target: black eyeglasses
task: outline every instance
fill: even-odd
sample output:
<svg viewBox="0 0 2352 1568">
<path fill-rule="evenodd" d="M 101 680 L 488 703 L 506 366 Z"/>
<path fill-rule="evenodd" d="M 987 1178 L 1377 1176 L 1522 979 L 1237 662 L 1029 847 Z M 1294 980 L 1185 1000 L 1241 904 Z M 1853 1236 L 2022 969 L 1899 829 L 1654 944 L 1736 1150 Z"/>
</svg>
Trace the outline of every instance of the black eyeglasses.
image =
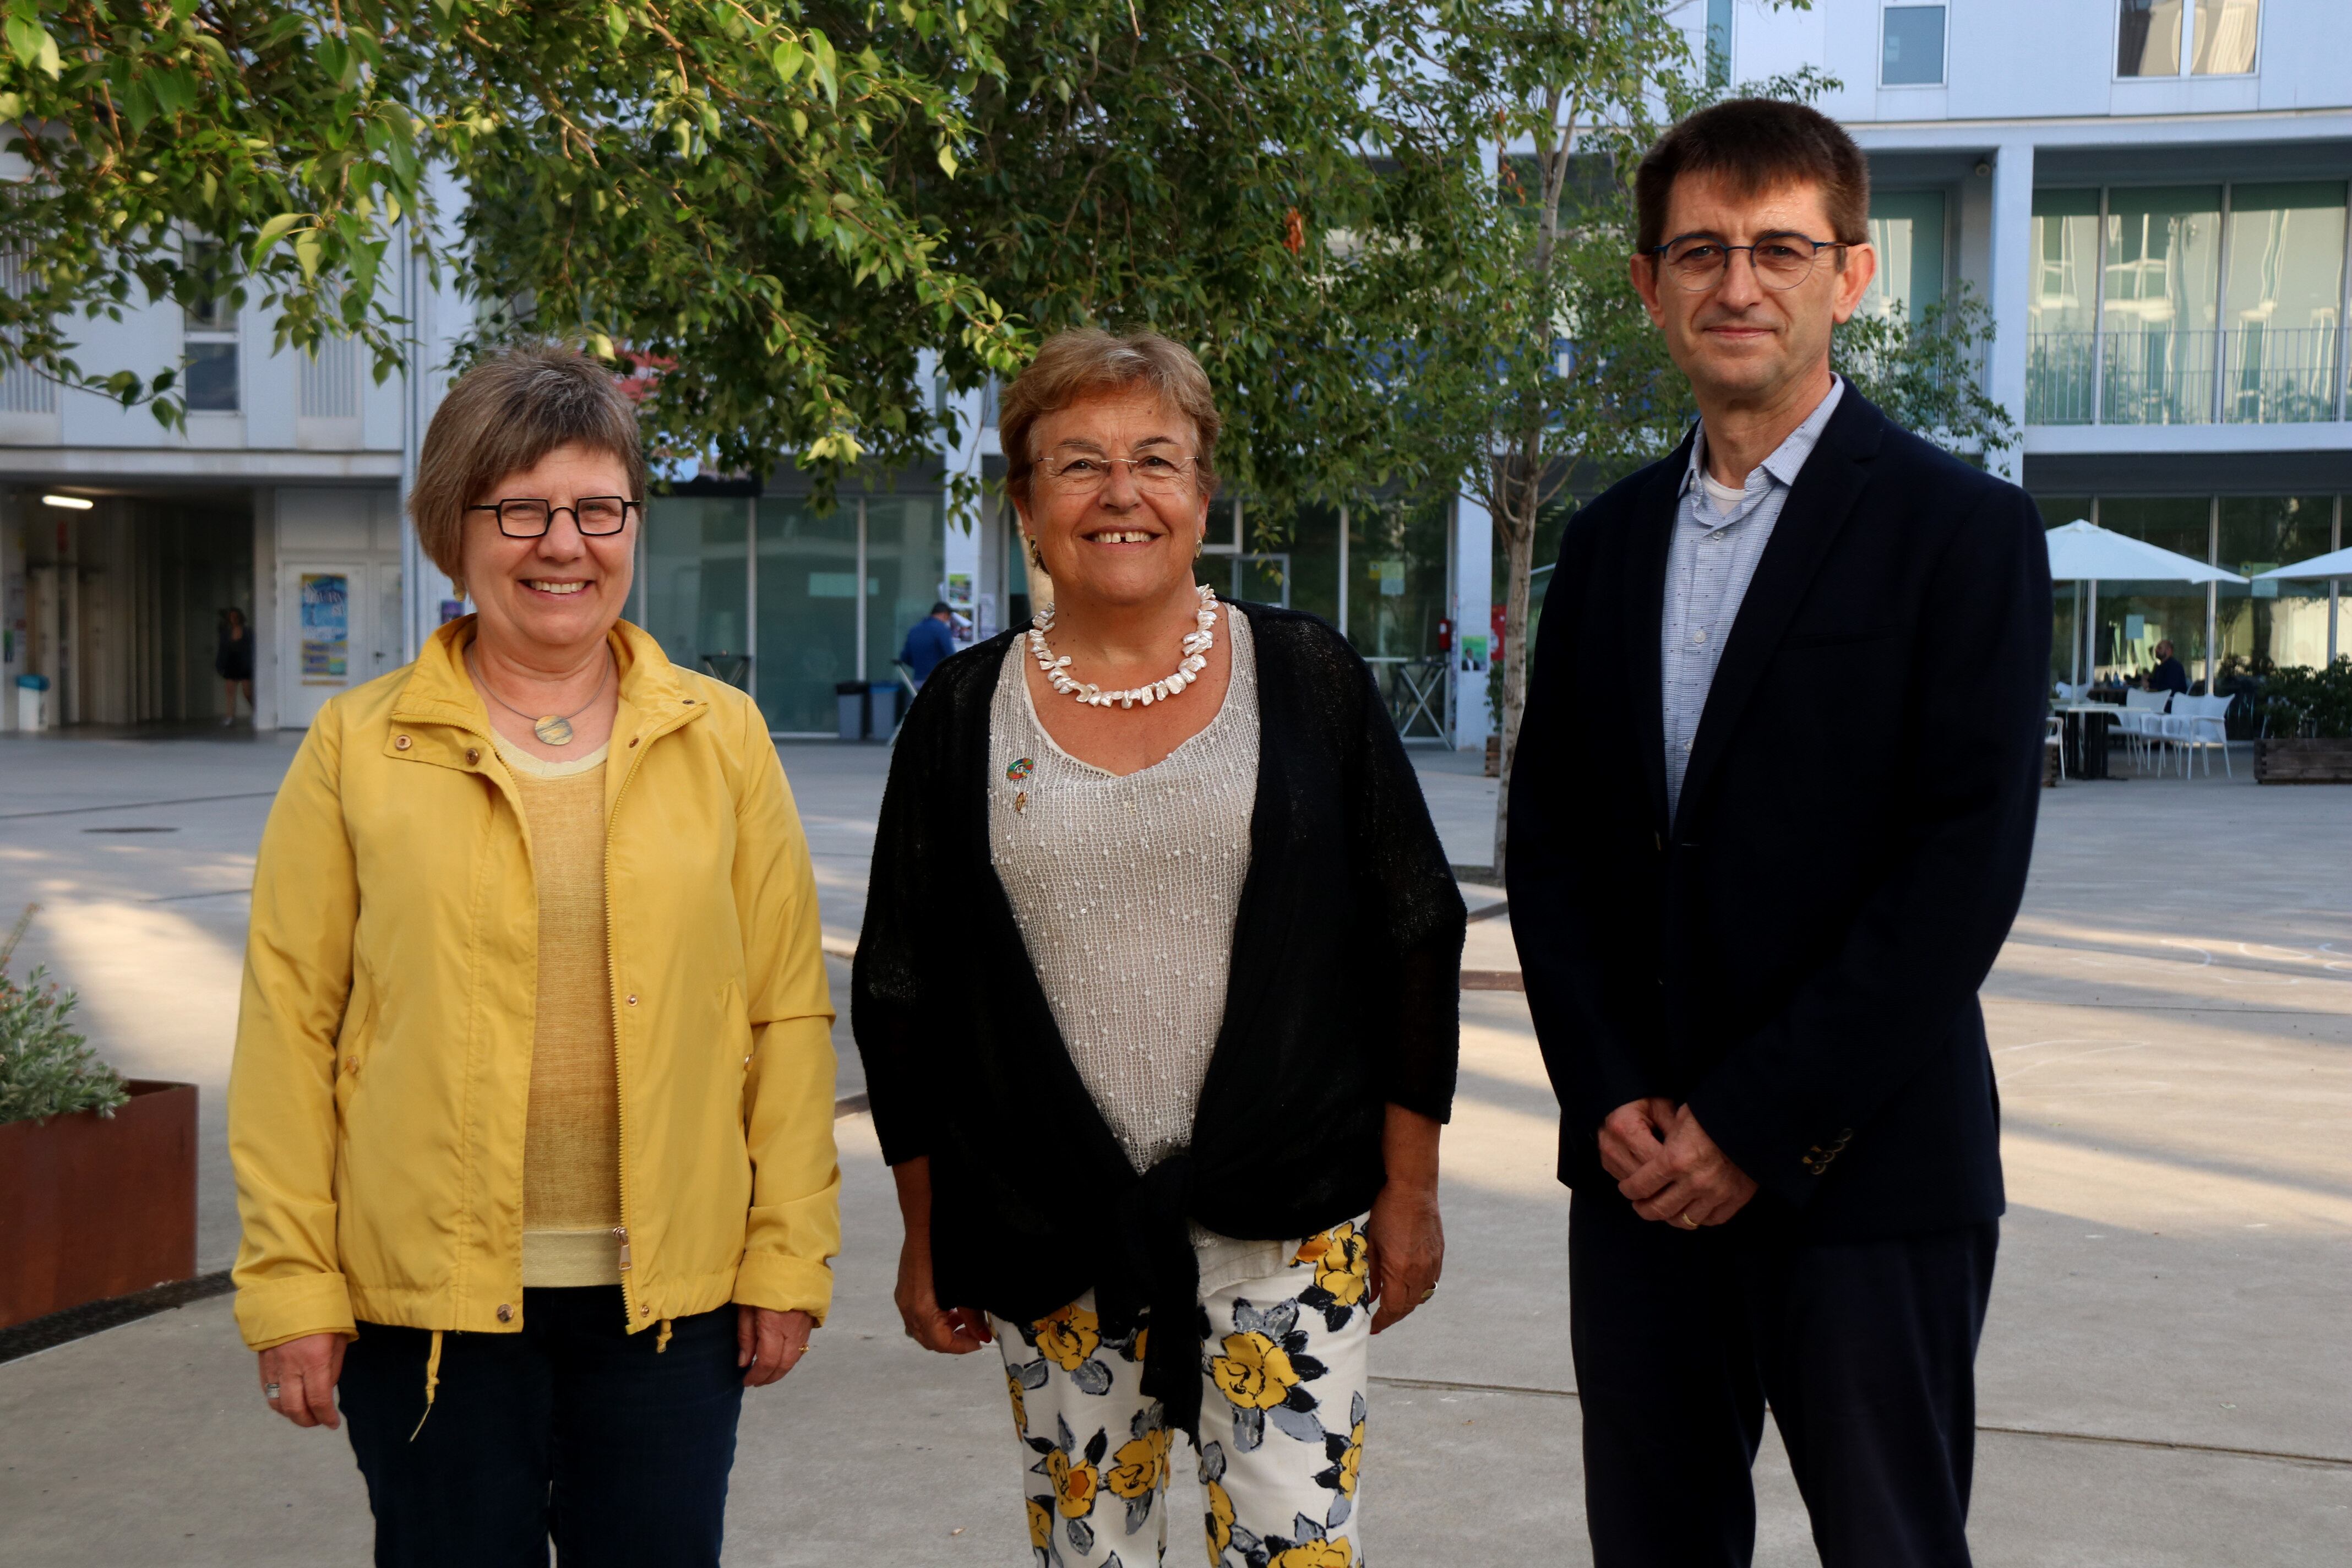
<svg viewBox="0 0 2352 1568">
<path fill-rule="evenodd" d="M 1727 274 L 1732 252 L 1746 251 L 1759 282 L 1780 291 L 1801 286 L 1811 274 L 1821 251 L 1846 249 L 1852 242 L 1819 241 L 1799 235 L 1775 235 L 1748 246 L 1734 246 L 1707 236 L 1684 236 L 1651 249 L 1650 253 L 1686 292 L 1704 292 L 1719 285 Z"/>
<path fill-rule="evenodd" d="M 555 506 L 544 499 L 513 498 L 466 507 L 466 512 L 488 511 L 496 515 L 501 533 L 509 538 L 537 538 L 546 534 L 557 512 L 572 512 L 577 532 L 587 537 L 609 536 L 620 533 L 633 519 L 642 517 L 642 503 L 618 496 L 580 497 L 573 506 Z"/>
</svg>

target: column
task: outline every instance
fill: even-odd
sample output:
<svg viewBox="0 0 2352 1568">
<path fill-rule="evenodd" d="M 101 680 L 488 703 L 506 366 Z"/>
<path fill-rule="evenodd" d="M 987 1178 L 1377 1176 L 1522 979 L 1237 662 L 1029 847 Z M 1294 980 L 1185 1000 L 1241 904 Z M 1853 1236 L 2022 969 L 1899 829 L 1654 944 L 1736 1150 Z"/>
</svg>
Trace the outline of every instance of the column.
<svg viewBox="0 0 2352 1568">
<path fill-rule="evenodd" d="M 1482 752 L 1491 728 L 1485 653 L 1473 659 L 1471 651 L 1489 649 L 1494 546 L 1492 516 L 1483 503 L 1464 492 L 1457 495 L 1451 615 L 1455 629 L 1450 675 L 1454 685 L 1454 745 Z"/>
<path fill-rule="evenodd" d="M 1993 154 L 1989 306 L 1997 330 L 1990 353 L 1988 393 L 2022 429 L 2026 403 L 2029 307 L 2034 270 L 2032 239 L 2034 148 L 2029 141 L 2000 143 Z M 2022 478 L 2022 448 L 2013 448 L 2000 457 L 1999 471 L 2014 481 Z"/>
</svg>

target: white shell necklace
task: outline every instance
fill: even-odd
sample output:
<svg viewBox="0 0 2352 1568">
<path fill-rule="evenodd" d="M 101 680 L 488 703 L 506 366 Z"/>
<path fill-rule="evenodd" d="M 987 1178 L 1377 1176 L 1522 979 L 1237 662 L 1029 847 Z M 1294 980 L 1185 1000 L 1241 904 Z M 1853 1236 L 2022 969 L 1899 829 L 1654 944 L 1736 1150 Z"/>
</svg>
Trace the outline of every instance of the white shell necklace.
<svg viewBox="0 0 2352 1568">
<path fill-rule="evenodd" d="M 1055 656 L 1045 639 L 1054 626 L 1055 609 L 1050 604 L 1038 612 L 1027 637 L 1043 675 L 1056 692 L 1090 706 L 1130 708 L 1166 700 L 1194 682 L 1206 666 L 1208 651 L 1213 647 L 1217 598 L 1208 584 L 1196 585 L 1201 606 L 1196 614 L 1197 628 L 1181 640 L 1180 665 L 1170 676 L 1145 686 L 1107 692 L 1095 684 L 1080 682 L 1068 673 L 1069 656 Z"/>
</svg>

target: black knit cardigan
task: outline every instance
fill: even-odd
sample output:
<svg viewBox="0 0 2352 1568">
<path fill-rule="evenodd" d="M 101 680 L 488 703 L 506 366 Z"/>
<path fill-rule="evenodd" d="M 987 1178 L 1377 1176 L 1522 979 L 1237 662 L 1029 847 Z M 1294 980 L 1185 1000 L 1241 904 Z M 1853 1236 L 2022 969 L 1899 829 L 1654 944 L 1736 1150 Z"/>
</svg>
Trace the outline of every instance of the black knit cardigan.
<svg viewBox="0 0 2352 1568">
<path fill-rule="evenodd" d="M 1389 1102 L 1444 1121 L 1449 1116 L 1458 1056 L 1458 978 L 1465 911 L 1412 768 L 1366 665 L 1328 624 L 1302 613 L 1244 604 L 1257 658 L 1261 738 L 1248 868 L 1237 910 L 1225 1013 L 1201 1093 L 1190 1147 L 1138 1177 L 1071 1062 L 990 858 L 987 798 L 1013 758 L 992 754 L 989 714 L 1012 632 L 943 661 L 924 684 L 899 734 L 884 799 L 853 984 L 853 1022 L 886 1160 L 930 1157 L 934 1265 L 940 1300 L 1033 1321 L 1094 1289 L 1107 1333 L 1122 1334 L 1145 1307 L 1163 1328 L 1148 1338 L 1144 1384 L 1181 1428 L 1198 1433 L 1197 1338 L 1163 1326 L 1195 1322 L 1198 1278 L 1185 1220 L 1233 1237 L 1276 1240 L 1310 1235 L 1366 1211 L 1384 1181 L 1381 1135 Z M 1155 957 L 1139 950 L 1129 960 L 1140 974 Z"/>
</svg>

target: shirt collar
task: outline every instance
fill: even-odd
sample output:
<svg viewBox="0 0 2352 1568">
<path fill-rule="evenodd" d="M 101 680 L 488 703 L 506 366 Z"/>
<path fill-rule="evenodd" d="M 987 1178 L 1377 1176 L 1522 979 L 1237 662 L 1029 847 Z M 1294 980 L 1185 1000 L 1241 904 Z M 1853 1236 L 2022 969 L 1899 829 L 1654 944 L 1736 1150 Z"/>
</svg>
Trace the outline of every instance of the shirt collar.
<svg viewBox="0 0 2352 1568">
<path fill-rule="evenodd" d="M 1807 416 L 1759 467 L 1769 479 L 1786 488 L 1792 486 L 1842 398 L 1846 384 L 1843 377 L 1832 374 L 1832 386 Z M 1706 459 L 1706 433 L 1703 421 L 1696 426 L 1688 460 L 1678 494 L 1686 494 L 1698 488 Z"/>
</svg>

